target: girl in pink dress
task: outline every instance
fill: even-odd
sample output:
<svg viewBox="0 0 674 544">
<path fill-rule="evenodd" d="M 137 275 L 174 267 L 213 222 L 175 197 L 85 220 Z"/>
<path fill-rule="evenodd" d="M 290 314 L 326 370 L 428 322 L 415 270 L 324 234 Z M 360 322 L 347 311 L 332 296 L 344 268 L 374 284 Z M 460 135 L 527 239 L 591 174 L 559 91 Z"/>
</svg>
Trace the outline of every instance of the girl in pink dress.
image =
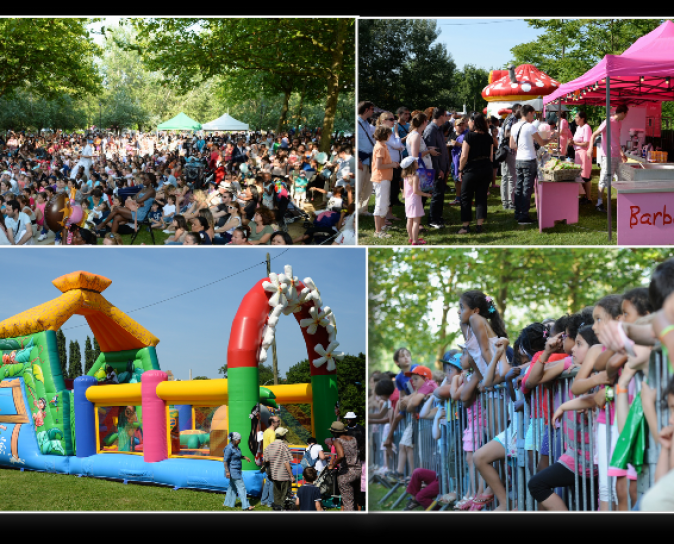
<svg viewBox="0 0 674 544">
<path fill-rule="evenodd" d="M 417 157 L 408 156 L 401 163 L 402 170 L 401 174 L 404 179 L 404 188 L 405 212 L 407 219 L 407 230 L 409 237 L 409 242 L 413 245 L 422 245 L 426 243 L 425 240 L 418 238 L 421 219 L 425 215 L 421 197 L 431 197 L 432 195 L 422 192 L 419 187 L 419 179 L 416 173 L 418 168 Z"/>
</svg>

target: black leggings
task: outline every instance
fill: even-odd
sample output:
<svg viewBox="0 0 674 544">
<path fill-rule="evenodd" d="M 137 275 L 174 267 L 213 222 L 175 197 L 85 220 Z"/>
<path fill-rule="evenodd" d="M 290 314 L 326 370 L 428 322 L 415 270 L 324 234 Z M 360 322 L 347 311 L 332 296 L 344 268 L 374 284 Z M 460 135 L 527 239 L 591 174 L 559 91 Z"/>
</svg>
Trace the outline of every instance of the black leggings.
<svg viewBox="0 0 674 544">
<path fill-rule="evenodd" d="M 485 163 L 468 171 L 464 171 L 462 178 L 461 195 L 461 221 L 465 223 L 472 221 L 472 207 L 473 195 L 475 195 L 476 220 L 486 219 L 487 213 L 487 200 L 489 187 L 492 181 L 493 172 L 490 161 L 479 161 Z"/>
<path fill-rule="evenodd" d="M 529 480 L 528 485 L 529 490 L 534 499 L 539 502 L 545 501 L 554 493 L 554 489 L 558 487 L 569 487 L 571 494 L 575 502 L 575 474 L 560 462 L 557 462 L 538 473 Z M 589 511 L 596 510 L 597 506 L 596 496 L 592 496 L 592 488 L 597 494 L 598 490 L 597 477 L 594 477 L 594 488 L 591 487 L 592 478 L 584 478 L 579 475 L 578 481 L 580 486 L 579 493 L 579 504 L 576 509 L 578 510 L 585 509 Z M 587 502 L 584 508 L 583 496 L 584 491 Z"/>
</svg>

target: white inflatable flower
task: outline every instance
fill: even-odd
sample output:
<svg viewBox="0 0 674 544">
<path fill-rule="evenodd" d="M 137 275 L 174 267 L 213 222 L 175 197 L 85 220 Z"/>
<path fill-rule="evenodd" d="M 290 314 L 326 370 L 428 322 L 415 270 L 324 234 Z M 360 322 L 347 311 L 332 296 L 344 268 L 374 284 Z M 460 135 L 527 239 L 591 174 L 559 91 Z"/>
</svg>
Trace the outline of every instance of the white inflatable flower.
<svg viewBox="0 0 674 544">
<path fill-rule="evenodd" d="M 314 349 L 321 357 L 313 361 L 313 365 L 317 368 L 321 366 L 327 362 L 327 370 L 332 371 L 336 369 L 336 365 L 335 360 L 341 361 L 344 357 L 345 354 L 341 352 L 334 352 L 334 349 L 340 344 L 336 342 L 331 342 L 325 350 L 321 344 L 317 345 Z"/>
<path fill-rule="evenodd" d="M 275 306 L 271 313 L 267 323 L 268 326 L 273 328 L 277 325 L 279 318 L 281 314 L 284 310 L 284 306 L 279 304 L 279 305 Z"/>
<path fill-rule="evenodd" d="M 299 279 L 293 275 L 293 270 L 291 265 L 286 265 L 284 268 L 284 272 L 285 280 L 288 285 L 288 292 L 287 297 L 289 303 L 298 299 L 300 296 L 297 291 L 297 287 L 299 284 Z"/>
<path fill-rule="evenodd" d="M 262 363 L 266 361 L 267 359 L 267 349 L 261 346 L 260 351 L 258 358 L 258 362 Z"/>
<path fill-rule="evenodd" d="M 322 300 L 319 292 L 315 284 L 311 278 L 308 277 L 304 279 L 305 288 L 302 291 L 306 298 L 306 300 L 313 300 L 316 306 L 318 307 L 322 306 Z"/>
<path fill-rule="evenodd" d="M 300 320 L 300 326 L 307 329 L 308 334 L 315 334 L 317 330 L 318 326 L 327 327 L 329 324 L 328 316 L 330 315 L 331 311 L 329 307 L 327 307 L 323 310 L 319 312 L 316 307 L 310 307 L 309 312 L 312 317 Z"/>
<path fill-rule="evenodd" d="M 269 273 L 270 282 L 266 281 L 262 283 L 263 289 L 268 292 L 274 293 L 269 300 L 269 305 L 274 307 L 280 304 L 284 307 L 287 305 L 287 298 L 288 286 L 287 279 L 284 274 L 278 275 L 274 273 Z"/>
<path fill-rule="evenodd" d="M 274 328 L 267 325 L 266 324 L 263 330 L 262 341 L 262 347 L 266 349 L 270 347 L 274 340 L 275 332 Z"/>
<path fill-rule="evenodd" d="M 328 317 L 329 323 L 326 327 L 329 335 L 329 342 L 335 342 L 336 340 L 337 330 L 336 321 L 334 313 L 330 312 L 330 314 Z"/>
</svg>

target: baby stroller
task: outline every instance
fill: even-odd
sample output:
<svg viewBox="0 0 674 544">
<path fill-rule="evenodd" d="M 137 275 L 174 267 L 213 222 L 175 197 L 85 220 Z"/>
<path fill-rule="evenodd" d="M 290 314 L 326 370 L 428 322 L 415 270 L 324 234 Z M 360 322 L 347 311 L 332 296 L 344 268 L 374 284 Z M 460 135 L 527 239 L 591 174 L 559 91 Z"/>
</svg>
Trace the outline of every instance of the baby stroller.
<svg viewBox="0 0 674 544">
<path fill-rule="evenodd" d="M 291 201 L 288 202 L 288 207 L 284 215 L 284 222 L 286 225 L 294 222 L 303 220 L 306 224 L 307 221 L 311 221 L 310 215 L 302 209 L 297 206 Z"/>
<path fill-rule="evenodd" d="M 327 465 L 319 474 L 314 484 L 320 490 L 322 506 L 329 508 L 336 508 L 341 506 L 341 496 L 338 491 L 337 484 L 337 470 L 334 469 L 330 470 Z"/>
</svg>

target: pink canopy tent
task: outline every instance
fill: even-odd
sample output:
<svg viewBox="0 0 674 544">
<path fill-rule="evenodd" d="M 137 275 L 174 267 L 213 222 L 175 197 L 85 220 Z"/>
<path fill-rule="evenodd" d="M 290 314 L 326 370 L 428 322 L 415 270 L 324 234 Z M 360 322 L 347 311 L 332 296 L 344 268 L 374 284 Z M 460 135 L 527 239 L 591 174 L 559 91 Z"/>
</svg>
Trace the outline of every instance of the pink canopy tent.
<svg viewBox="0 0 674 544">
<path fill-rule="evenodd" d="M 577 102 L 590 105 L 601 105 L 606 103 L 606 85 L 605 78 L 610 77 L 610 97 L 614 105 L 622 103 L 636 105 L 651 101 L 674 101 L 674 87 L 671 83 L 671 79 L 674 75 L 674 22 L 667 20 L 652 32 L 640 38 L 621 55 L 607 55 L 595 66 L 579 78 L 562 85 L 554 92 L 543 98 L 545 104 L 560 100 L 566 104 Z M 575 91 L 580 91 L 580 96 L 574 96 Z"/>
<path fill-rule="evenodd" d="M 622 55 L 607 55 L 594 67 L 578 78 L 562 85 L 554 92 L 543 98 L 544 103 L 602 105 L 606 105 L 606 116 L 609 117 L 611 104 L 637 105 L 649 102 L 674 101 L 674 89 L 671 84 L 671 79 L 674 75 L 674 22 L 667 20 L 656 29 L 635 41 Z M 606 129 L 607 148 L 609 205 L 611 192 L 611 155 L 610 151 L 611 131 L 609 122 Z M 608 215 L 608 237 L 610 242 L 612 233 L 611 206 L 607 207 Z"/>
</svg>

